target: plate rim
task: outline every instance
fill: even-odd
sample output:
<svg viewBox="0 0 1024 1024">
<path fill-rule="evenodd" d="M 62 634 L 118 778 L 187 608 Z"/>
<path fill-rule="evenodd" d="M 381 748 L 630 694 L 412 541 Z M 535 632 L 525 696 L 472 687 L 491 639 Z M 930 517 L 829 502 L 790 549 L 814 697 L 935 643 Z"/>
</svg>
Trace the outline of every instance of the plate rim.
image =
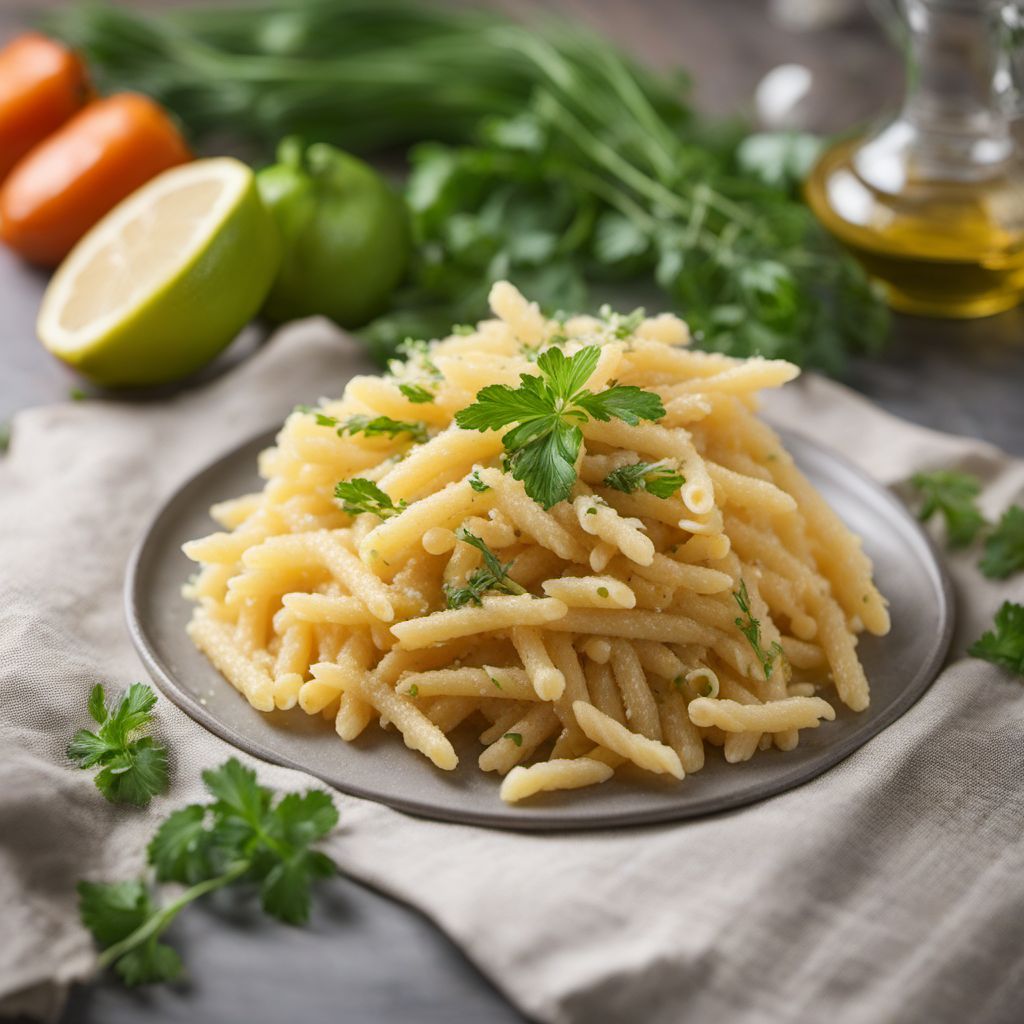
<svg viewBox="0 0 1024 1024">
<path fill-rule="evenodd" d="M 755 778 L 728 794 L 696 799 L 683 808 L 668 803 L 663 809 L 644 808 L 633 813 L 617 811 L 576 819 L 559 818 L 556 810 L 522 808 L 522 816 L 453 807 L 440 811 L 436 804 L 412 798 L 385 797 L 358 784 L 342 784 L 222 722 L 180 684 L 161 657 L 145 629 L 140 612 L 141 571 L 151 541 L 184 493 L 202 478 L 249 447 L 271 443 L 280 429 L 280 424 L 252 434 L 194 470 L 169 492 L 146 522 L 128 557 L 123 592 L 126 622 L 133 647 L 162 694 L 189 717 L 234 748 L 269 763 L 303 772 L 340 793 L 378 803 L 414 816 L 434 821 L 520 832 L 563 833 L 677 823 L 737 809 L 772 798 L 815 780 L 872 740 L 910 710 L 937 678 L 951 646 L 956 620 L 956 603 L 951 578 L 935 542 L 886 485 L 880 483 L 841 453 L 799 429 L 772 424 L 784 439 L 791 437 L 840 465 L 844 470 L 868 485 L 921 539 L 930 558 L 929 567 L 936 575 L 941 625 L 938 641 L 911 681 L 884 710 L 855 733 L 836 740 L 820 756 L 809 773 L 806 764 L 796 764 L 767 782 Z"/>
</svg>

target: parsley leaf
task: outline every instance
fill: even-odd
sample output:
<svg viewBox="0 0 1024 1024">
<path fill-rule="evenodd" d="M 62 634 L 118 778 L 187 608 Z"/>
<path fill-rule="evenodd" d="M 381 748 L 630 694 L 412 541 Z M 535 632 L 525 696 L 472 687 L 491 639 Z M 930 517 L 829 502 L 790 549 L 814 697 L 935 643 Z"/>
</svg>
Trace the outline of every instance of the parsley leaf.
<svg viewBox="0 0 1024 1024">
<path fill-rule="evenodd" d="M 149 725 L 157 698 L 151 688 L 140 683 L 132 685 L 111 710 L 106 706 L 104 686 L 97 684 L 91 691 L 88 702 L 89 714 L 99 727 L 96 732 L 83 729 L 76 733 L 67 749 L 67 755 L 83 769 L 99 767 L 95 780 L 96 786 L 110 802 L 146 806 L 153 796 L 167 790 L 167 749 L 156 744 L 150 736 L 137 736 L 140 731 Z"/>
<path fill-rule="evenodd" d="M 407 502 L 400 500 L 397 504 L 374 482 L 364 478 L 354 478 L 348 481 L 342 481 L 335 485 L 334 497 L 341 502 L 343 511 L 352 516 L 368 513 L 375 515 L 382 520 L 398 514 L 407 506 Z"/>
<path fill-rule="evenodd" d="M 491 384 L 478 392 L 475 402 L 456 414 L 456 422 L 461 428 L 483 431 L 517 424 L 502 437 L 509 472 L 523 482 L 527 494 L 546 509 L 568 497 L 576 478 L 576 463 L 582 442 L 581 424 L 592 418 L 605 421 L 615 417 L 635 426 L 641 419 L 656 420 L 665 414 L 660 397 L 633 386 L 616 385 L 595 394 L 584 388 L 601 355 L 598 346 L 585 346 L 569 358 L 558 348 L 547 349 L 536 360 L 540 375 L 521 374 L 519 388 Z"/>
<path fill-rule="evenodd" d="M 468 479 L 470 486 L 475 492 L 482 493 L 491 489 L 480 477 L 479 470 L 474 470 Z"/>
<path fill-rule="evenodd" d="M 147 888 L 141 881 L 131 881 L 108 884 L 82 881 L 78 886 L 80 916 L 84 924 L 93 934 L 101 946 L 114 948 L 126 942 L 149 922 L 157 912 Z M 182 973 L 181 959 L 171 947 L 157 941 L 154 935 L 127 950 L 113 962 L 116 971 L 128 986 L 174 980 Z"/>
<path fill-rule="evenodd" d="M 777 642 L 773 642 L 766 652 L 762 646 L 760 621 L 752 616 L 748 592 L 745 581 L 741 579 L 739 590 L 733 596 L 744 617 L 736 617 L 734 621 L 737 627 L 747 640 L 761 665 L 766 680 L 770 679 L 775 666 L 776 658 L 783 655 L 783 650 Z"/>
<path fill-rule="evenodd" d="M 965 547 L 972 542 L 985 524 L 985 520 L 974 500 L 981 491 L 980 479 L 970 474 L 946 470 L 915 474 L 909 482 L 923 496 L 923 502 L 919 512 L 919 520 L 926 521 L 937 513 L 942 515 L 946 524 L 948 542 L 951 548 Z"/>
<path fill-rule="evenodd" d="M 970 655 L 996 663 L 1024 676 L 1024 605 L 1005 601 L 995 615 L 993 631 L 987 631 L 967 650 Z"/>
<path fill-rule="evenodd" d="M 167 817 L 148 846 L 149 861 L 155 870 L 156 878 L 160 881 L 173 881 L 185 884 L 194 884 L 217 873 L 213 863 L 221 854 L 214 846 L 211 834 L 205 827 L 207 808 L 197 803 L 177 810 Z"/>
<path fill-rule="evenodd" d="M 80 917 L 102 947 L 101 966 L 113 966 L 128 985 L 174 979 L 181 973 L 181 962 L 175 950 L 156 941 L 185 906 L 209 892 L 242 881 L 258 886 L 264 911 L 285 922 L 298 924 L 308 920 L 312 882 L 336 872 L 334 862 L 311 846 L 331 832 L 339 819 L 330 795 L 319 790 L 285 796 L 275 802 L 275 793 L 258 783 L 254 772 L 233 758 L 219 768 L 202 774 L 213 803 L 191 805 L 169 815 L 151 840 L 147 853 L 158 882 L 176 882 L 190 887 L 166 906 L 156 903 L 142 880 L 107 884 L 79 883 Z"/>
<path fill-rule="evenodd" d="M 523 743 L 523 738 L 520 733 L 512 732 L 508 732 L 503 735 L 503 739 L 509 739 L 514 743 L 516 747 L 521 747 Z"/>
<path fill-rule="evenodd" d="M 502 563 L 482 539 L 462 526 L 456 532 L 456 538 L 478 549 L 483 556 L 484 566 L 471 573 L 464 587 L 460 587 L 446 583 L 443 588 L 448 609 L 456 609 L 471 604 L 481 605 L 483 593 L 494 592 L 512 595 L 526 594 L 526 590 L 507 575 L 513 563 Z"/>
<path fill-rule="evenodd" d="M 653 463 L 639 462 L 620 467 L 607 475 L 603 481 L 604 485 L 625 493 L 632 493 L 639 489 L 643 489 L 659 498 L 666 499 L 678 492 L 685 482 L 685 476 L 674 470 L 663 461 Z"/>
<path fill-rule="evenodd" d="M 984 554 L 978 565 L 982 573 L 989 578 L 1003 579 L 1024 567 L 1024 508 L 1017 506 L 1010 506 L 985 542 Z"/>
<path fill-rule="evenodd" d="M 415 385 L 404 383 L 398 385 L 399 390 L 411 403 L 418 404 L 432 403 L 436 400 L 434 394 L 426 388 L 420 385 Z"/>
<path fill-rule="evenodd" d="M 407 433 L 414 442 L 421 443 L 427 441 L 426 425 L 417 421 L 401 421 L 382 415 L 371 417 L 364 415 L 354 415 L 340 421 L 336 417 L 313 411 L 318 425 L 334 427 L 339 436 L 352 435 L 359 433 L 367 437 L 386 436 L 395 439 Z"/>
</svg>

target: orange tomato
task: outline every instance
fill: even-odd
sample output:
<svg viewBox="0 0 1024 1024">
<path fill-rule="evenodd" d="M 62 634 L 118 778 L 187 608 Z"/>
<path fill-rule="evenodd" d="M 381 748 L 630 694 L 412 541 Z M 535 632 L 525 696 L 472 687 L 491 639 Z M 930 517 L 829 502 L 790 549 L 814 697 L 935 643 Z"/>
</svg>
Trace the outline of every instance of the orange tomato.
<svg viewBox="0 0 1024 1024">
<path fill-rule="evenodd" d="M 54 131 L 86 103 L 90 91 L 85 68 L 77 56 L 61 44 L 36 33 L 27 33 L 15 39 L 0 51 L 0 181 L 31 148 Z"/>
<path fill-rule="evenodd" d="M 125 197 L 162 171 L 192 158 L 178 130 L 163 109 L 143 95 L 123 93 L 90 104 L 22 158 L 0 187 L 0 239 L 27 259 L 44 266 L 56 266 L 87 231 Z"/>
</svg>

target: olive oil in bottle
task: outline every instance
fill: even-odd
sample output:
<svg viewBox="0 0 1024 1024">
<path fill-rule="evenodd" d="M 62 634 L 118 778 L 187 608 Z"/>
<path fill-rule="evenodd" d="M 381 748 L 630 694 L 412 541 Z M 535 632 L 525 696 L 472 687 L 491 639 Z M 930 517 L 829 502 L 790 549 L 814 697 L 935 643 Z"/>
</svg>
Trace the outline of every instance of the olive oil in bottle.
<svg viewBox="0 0 1024 1024">
<path fill-rule="evenodd" d="M 1024 165 L 1014 143 L 1000 93 L 1001 0 L 904 0 L 909 34 L 907 96 L 899 117 L 868 136 L 840 143 L 827 150 L 813 170 L 806 186 L 807 200 L 823 224 L 856 255 L 884 287 L 892 307 L 905 312 L 944 317 L 980 317 L 1016 306 L 1024 290 Z"/>
</svg>

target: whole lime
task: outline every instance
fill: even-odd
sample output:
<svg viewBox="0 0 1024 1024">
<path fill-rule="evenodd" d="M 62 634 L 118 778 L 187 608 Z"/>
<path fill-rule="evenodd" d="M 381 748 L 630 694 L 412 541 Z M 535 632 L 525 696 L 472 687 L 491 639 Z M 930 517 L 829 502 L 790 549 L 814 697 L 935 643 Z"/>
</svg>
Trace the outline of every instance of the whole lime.
<svg viewBox="0 0 1024 1024">
<path fill-rule="evenodd" d="M 279 322 L 316 314 L 327 316 L 347 329 L 362 326 L 385 308 L 389 296 L 404 274 L 412 247 L 406 205 L 375 170 L 360 159 L 326 144 L 314 144 L 305 149 L 297 139 L 286 139 L 279 148 L 277 163 L 259 172 L 257 179 L 261 196 L 275 218 L 283 240 L 283 259 L 263 312 L 269 319 Z"/>
</svg>

